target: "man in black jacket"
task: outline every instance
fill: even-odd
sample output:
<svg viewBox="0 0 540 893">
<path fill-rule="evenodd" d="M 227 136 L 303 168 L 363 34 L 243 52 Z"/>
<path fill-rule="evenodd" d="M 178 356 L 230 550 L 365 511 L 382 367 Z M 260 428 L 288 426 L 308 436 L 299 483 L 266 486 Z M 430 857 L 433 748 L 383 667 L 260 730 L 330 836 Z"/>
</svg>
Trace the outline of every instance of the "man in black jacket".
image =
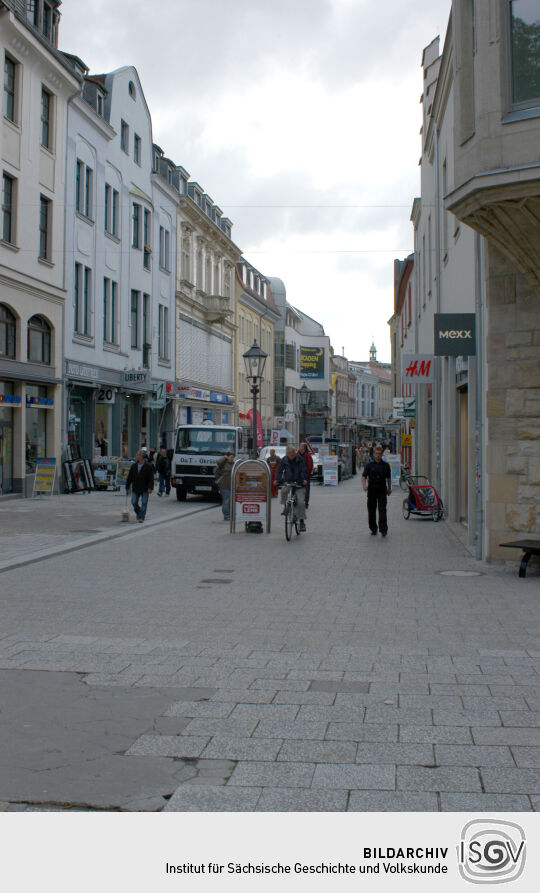
<svg viewBox="0 0 540 893">
<path fill-rule="evenodd" d="M 300 454 L 292 447 L 288 447 L 285 456 L 281 461 L 276 474 L 276 484 L 282 483 L 287 484 L 295 483 L 305 488 L 307 483 L 307 470 L 304 462 Z M 297 516 L 300 523 L 300 530 L 304 532 L 306 528 L 305 521 L 306 514 L 305 497 L 305 489 L 298 489 L 296 492 L 297 502 Z M 285 514 L 285 504 L 287 496 L 288 487 L 284 486 L 281 493 L 281 502 L 284 507 L 282 514 Z"/>
<path fill-rule="evenodd" d="M 382 446 L 376 445 L 373 451 L 373 459 L 366 464 L 362 475 L 363 488 L 367 495 L 368 521 L 372 535 L 377 535 L 377 508 L 379 516 L 379 529 L 382 536 L 386 537 L 388 531 L 387 512 L 387 497 L 391 492 L 391 469 L 389 464 L 382 460 Z"/>
<path fill-rule="evenodd" d="M 145 456 L 141 449 L 136 454 L 136 458 L 130 469 L 126 482 L 126 491 L 128 494 L 131 486 L 132 494 L 131 502 L 139 523 L 143 523 L 146 513 L 149 495 L 153 492 L 154 480 L 153 467 L 145 460 Z"/>
<path fill-rule="evenodd" d="M 167 451 L 166 447 L 161 447 L 155 466 L 158 474 L 159 486 L 157 495 L 161 497 L 165 491 L 167 496 L 169 496 L 171 489 L 171 465 L 167 455 Z"/>
</svg>

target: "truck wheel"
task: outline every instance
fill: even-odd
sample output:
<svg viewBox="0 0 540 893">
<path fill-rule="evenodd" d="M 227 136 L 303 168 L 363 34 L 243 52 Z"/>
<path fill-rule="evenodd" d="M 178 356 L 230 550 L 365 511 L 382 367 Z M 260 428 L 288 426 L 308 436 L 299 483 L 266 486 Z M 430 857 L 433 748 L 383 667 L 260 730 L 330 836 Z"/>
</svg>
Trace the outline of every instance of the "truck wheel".
<svg viewBox="0 0 540 893">
<path fill-rule="evenodd" d="M 186 501 L 187 497 L 187 492 L 185 488 L 183 487 L 177 487 L 176 490 L 177 501 Z"/>
</svg>

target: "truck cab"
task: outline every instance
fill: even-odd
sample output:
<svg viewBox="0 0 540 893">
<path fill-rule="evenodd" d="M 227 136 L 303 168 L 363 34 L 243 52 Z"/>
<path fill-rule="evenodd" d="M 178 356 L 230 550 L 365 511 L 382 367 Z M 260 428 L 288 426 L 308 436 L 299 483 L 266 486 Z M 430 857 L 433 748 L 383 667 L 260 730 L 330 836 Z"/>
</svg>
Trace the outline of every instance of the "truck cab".
<svg viewBox="0 0 540 893">
<path fill-rule="evenodd" d="M 176 487 L 177 500 L 185 501 L 188 493 L 218 497 L 219 491 L 215 484 L 214 477 L 218 460 L 223 457 L 228 450 L 232 450 L 236 456 L 244 455 L 243 429 L 239 427 L 203 423 L 199 425 L 182 425 L 177 428 L 175 434 L 175 442 L 171 473 L 172 477 L 172 486 Z"/>
</svg>

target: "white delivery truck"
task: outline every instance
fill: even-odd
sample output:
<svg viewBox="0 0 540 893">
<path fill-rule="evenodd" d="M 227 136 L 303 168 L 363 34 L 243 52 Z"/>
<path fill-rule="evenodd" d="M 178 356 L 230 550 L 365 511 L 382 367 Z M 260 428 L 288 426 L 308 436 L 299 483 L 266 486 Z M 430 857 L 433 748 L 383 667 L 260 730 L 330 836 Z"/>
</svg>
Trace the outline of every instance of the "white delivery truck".
<svg viewBox="0 0 540 893">
<path fill-rule="evenodd" d="M 219 492 L 214 481 L 217 461 L 229 450 L 233 451 L 237 457 L 247 455 L 244 445 L 243 429 L 239 427 L 203 423 L 199 425 L 180 425 L 175 431 L 175 445 L 171 471 L 172 479 L 172 486 L 176 488 L 177 500 L 185 501 L 188 493 L 218 497 Z"/>
</svg>

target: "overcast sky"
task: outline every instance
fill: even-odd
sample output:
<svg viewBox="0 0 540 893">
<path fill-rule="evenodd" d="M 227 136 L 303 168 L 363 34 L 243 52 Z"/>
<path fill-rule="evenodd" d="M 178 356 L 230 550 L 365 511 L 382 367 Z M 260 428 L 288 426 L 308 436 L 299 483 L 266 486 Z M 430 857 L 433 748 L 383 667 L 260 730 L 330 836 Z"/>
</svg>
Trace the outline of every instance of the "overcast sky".
<svg viewBox="0 0 540 893">
<path fill-rule="evenodd" d="M 385 0 L 376 4 L 369 0 L 162 0 L 158 3 L 139 0 L 63 0 L 59 47 L 80 56 L 95 74 L 132 64 L 137 68 L 153 120 L 153 138 L 176 163 L 183 165 L 233 222 L 233 237 L 248 260 L 265 275 L 281 277 L 286 285 L 288 300 L 322 323 L 336 351 L 354 360 L 366 359 L 373 336 L 382 360 L 390 360 L 388 320 L 393 310 L 393 260 L 412 251 L 411 203 L 419 191 L 421 56 L 423 48 L 439 33 L 443 42 L 451 0 Z"/>
</svg>

